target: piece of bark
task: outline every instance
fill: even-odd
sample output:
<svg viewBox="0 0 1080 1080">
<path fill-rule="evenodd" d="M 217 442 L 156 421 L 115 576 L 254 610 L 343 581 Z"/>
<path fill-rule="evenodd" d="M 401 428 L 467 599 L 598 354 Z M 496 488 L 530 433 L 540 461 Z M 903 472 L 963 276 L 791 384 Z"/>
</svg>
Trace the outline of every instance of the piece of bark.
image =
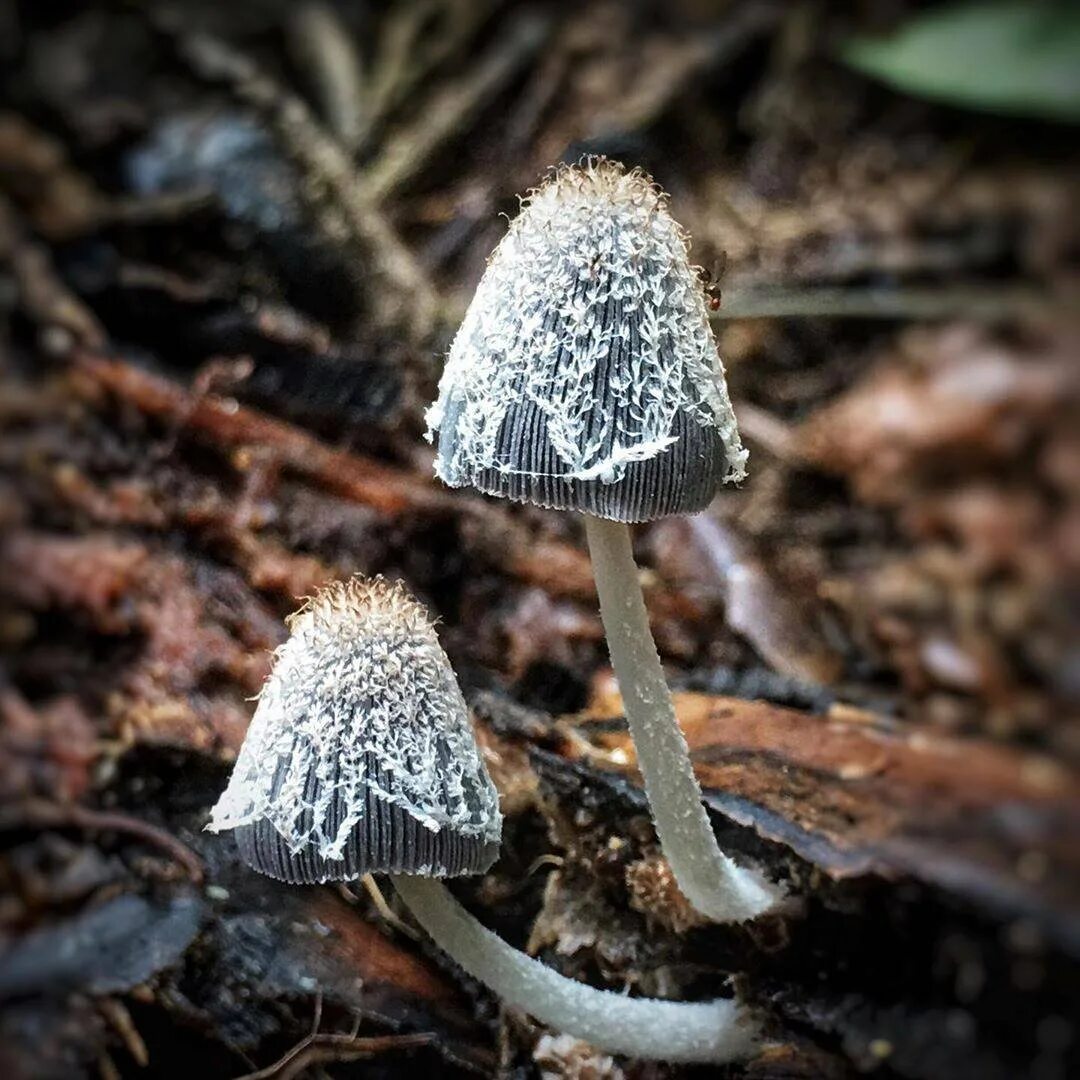
<svg viewBox="0 0 1080 1080">
<path fill-rule="evenodd" d="M 728 818 L 789 849 L 835 879 L 871 874 L 895 880 L 910 877 L 959 896 L 997 918 L 1032 918 L 1064 949 L 1080 960 L 1080 852 L 1072 840 L 1080 826 L 1080 772 L 1047 757 L 980 740 L 952 738 L 911 725 L 901 726 L 853 709 L 835 716 L 815 716 L 758 702 L 696 694 L 676 694 L 676 707 L 708 804 Z M 621 702 L 610 697 L 575 721 L 576 730 L 632 768 L 635 758 L 632 740 L 621 726 L 612 731 L 612 720 L 621 717 Z"/>
<path fill-rule="evenodd" d="M 823 717 L 737 699 L 679 693 L 675 703 L 721 844 L 733 857 L 761 867 L 787 887 L 794 907 L 757 927 L 703 930 L 717 945 L 699 950 L 739 970 L 743 993 L 799 1029 L 840 1041 L 849 1060 L 899 1076 L 930 1080 L 971 1070 L 993 1080 L 1068 1075 L 1080 1065 L 1071 1019 L 1080 1005 L 1080 853 L 1074 839 L 1080 826 L 1080 782 L 1076 770 L 1043 756 L 980 740 L 951 738 L 839 706 Z M 646 807 L 618 698 L 608 695 L 572 721 L 577 737 L 532 754 L 542 792 L 588 790 L 588 828 L 623 837 L 629 815 Z M 1039 1032 L 1055 1032 L 1054 1049 L 1046 1051 Z M 744 931 L 756 945 L 742 955 Z"/>
</svg>

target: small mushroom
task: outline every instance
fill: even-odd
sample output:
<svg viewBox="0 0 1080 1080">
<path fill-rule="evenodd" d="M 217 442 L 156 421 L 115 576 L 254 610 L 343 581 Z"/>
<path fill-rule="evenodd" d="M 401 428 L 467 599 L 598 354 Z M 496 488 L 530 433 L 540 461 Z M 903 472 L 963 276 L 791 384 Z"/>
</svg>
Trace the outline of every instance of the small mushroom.
<svg viewBox="0 0 1080 1080">
<path fill-rule="evenodd" d="M 225 792 L 212 812 L 211 830 L 234 829 L 243 859 L 263 874 L 295 884 L 352 879 L 374 870 L 430 873 L 443 877 L 486 870 L 498 853 L 501 829 L 497 794 L 480 757 L 458 684 L 424 609 L 399 585 L 353 579 L 328 586 L 289 620 L 290 637 L 279 649 Z"/>
<path fill-rule="evenodd" d="M 529 197 L 494 253 L 453 343 L 435 403 L 428 412 L 428 438 L 438 434 L 437 473 L 450 486 L 470 485 L 488 494 L 548 507 L 582 512 L 594 567 L 602 619 L 660 841 L 682 891 L 699 912 L 718 921 L 749 920 L 774 906 L 780 890 L 721 853 L 709 822 L 650 630 L 627 524 L 705 509 L 722 482 L 743 479 L 746 462 L 699 280 L 689 262 L 687 237 L 668 212 L 666 197 L 645 174 L 602 158 L 559 169 Z"/>
<path fill-rule="evenodd" d="M 329 586 L 291 620 L 291 637 L 279 651 L 227 789 L 212 813 L 211 831 L 236 830 L 243 859 L 257 871 L 288 881 L 350 880 L 368 871 L 388 871 L 402 899 L 436 943 L 467 971 L 511 1005 L 606 1052 L 676 1062 L 726 1062 L 752 1054 L 757 1043 L 757 1024 L 735 1000 L 687 1003 L 631 998 L 569 979 L 508 945 L 467 913 L 437 878 L 485 871 L 497 857 L 501 828 L 497 795 L 481 757 L 456 679 L 424 609 L 401 588 L 376 579 Z"/>
</svg>

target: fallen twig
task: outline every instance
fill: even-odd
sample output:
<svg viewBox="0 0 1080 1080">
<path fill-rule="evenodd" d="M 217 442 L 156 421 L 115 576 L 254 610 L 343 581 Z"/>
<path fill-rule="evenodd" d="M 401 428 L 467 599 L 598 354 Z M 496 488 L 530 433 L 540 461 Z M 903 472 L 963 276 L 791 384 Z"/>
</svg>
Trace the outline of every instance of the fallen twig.
<svg viewBox="0 0 1080 1080">
<path fill-rule="evenodd" d="M 844 288 L 810 287 L 805 289 L 780 287 L 724 290 L 722 307 L 712 316 L 717 320 L 772 318 L 802 318 L 933 319 L 959 317 L 988 321 L 1043 314 L 1064 304 L 1030 286 L 1016 285 L 997 287 L 926 287 Z"/>
<path fill-rule="evenodd" d="M 316 480 L 329 490 L 392 515 L 422 508 L 450 507 L 452 498 L 405 471 L 359 455 L 336 451 L 300 429 L 211 394 L 192 394 L 180 386 L 119 361 L 83 352 L 76 357 L 77 370 L 98 385 L 182 431 L 195 431 L 209 438 L 220 450 L 257 446 L 299 474 Z"/>
<path fill-rule="evenodd" d="M 387 901 L 373 875 L 369 873 L 362 876 L 360 880 L 362 885 L 383 921 L 397 931 L 414 940 L 420 940 L 420 934 L 416 929 L 398 917 Z"/>
<path fill-rule="evenodd" d="M 119 1036 L 135 1064 L 143 1069 L 149 1065 L 149 1053 L 145 1042 L 138 1030 L 129 1011 L 120 999 L 112 997 L 102 997 L 98 1002 L 99 1010 L 113 1029 Z"/>
<path fill-rule="evenodd" d="M 155 224 L 177 221 L 213 205 L 213 198 L 206 191 L 164 192 L 154 195 L 132 196 L 107 194 L 72 164 L 64 147 L 50 135 L 13 113 L 0 113 L 0 173 L 5 191 L 18 206 L 35 232 L 51 242 L 70 241 L 116 224 L 130 225 Z"/>
<path fill-rule="evenodd" d="M 752 3 L 736 7 L 708 33 L 692 30 L 681 40 L 666 42 L 663 53 L 642 67 L 629 93 L 614 101 L 609 109 L 598 113 L 591 120 L 589 134 L 599 136 L 612 131 L 636 131 L 646 128 L 661 116 L 695 79 L 734 60 L 757 38 L 771 29 L 783 13 L 783 5 Z"/>
<path fill-rule="evenodd" d="M 235 1080 L 290 1080 L 314 1065 L 354 1060 L 396 1050 L 409 1049 L 430 1044 L 434 1037 L 429 1033 L 364 1037 L 341 1034 L 313 1034 L 304 1038 L 273 1064 L 257 1071 L 241 1075 Z"/>
<path fill-rule="evenodd" d="M 417 0 L 413 3 L 391 7 L 380 25 L 372 72 L 368 86 L 368 100 L 364 120 L 363 140 L 369 138 L 375 126 L 402 96 L 401 87 L 406 84 L 410 61 L 415 52 L 416 42 L 426 21 L 436 9 L 433 0 Z"/>
<path fill-rule="evenodd" d="M 417 2 L 391 7 L 383 21 L 370 87 L 364 139 L 369 139 L 390 113 L 407 99 L 416 86 L 435 69 L 469 42 L 495 6 L 489 0 L 417 0 Z M 429 20 L 438 17 L 438 26 L 425 36 L 424 32 Z"/>
<path fill-rule="evenodd" d="M 295 60 L 308 73 L 327 125 L 347 152 L 353 153 L 359 145 L 365 126 L 364 118 L 366 99 L 361 57 L 355 42 L 336 10 L 321 0 L 308 0 L 298 6 L 289 19 L 287 39 Z"/>
<path fill-rule="evenodd" d="M 428 278 L 359 179 L 348 156 L 336 140 L 322 129 L 305 102 L 262 72 L 253 61 L 224 42 L 205 34 L 178 32 L 167 21 L 160 27 L 171 36 L 180 55 L 201 78 L 226 84 L 237 99 L 259 111 L 270 122 L 282 146 L 309 178 L 303 192 L 316 216 L 316 224 L 333 237 L 345 230 L 368 255 L 373 279 L 371 291 L 379 323 L 407 332 L 415 342 L 425 339 L 432 330 L 438 306 L 435 291 Z"/>
<path fill-rule="evenodd" d="M 416 121 L 408 128 L 398 131 L 365 173 L 366 186 L 372 197 L 382 200 L 422 170 L 436 151 L 451 138 L 461 133 L 469 119 L 496 95 L 498 91 L 543 44 L 550 26 L 550 20 L 528 11 L 493 43 L 488 51 L 466 75 L 445 89 L 420 112 Z"/>
<path fill-rule="evenodd" d="M 7 262 L 11 267 L 18 292 L 19 302 L 28 317 L 44 331 L 59 331 L 61 336 L 57 340 L 49 339 L 48 344 L 52 351 L 63 354 L 74 344 L 90 348 L 102 348 L 106 340 L 105 331 L 94 315 L 63 283 L 54 271 L 51 258 L 46 247 L 24 233 L 10 205 L 0 195 L 0 263 Z"/>
<path fill-rule="evenodd" d="M 200 884 L 205 876 L 200 858 L 176 837 L 162 829 L 143 820 L 120 812 L 96 810 L 76 804 L 60 804 L 41 799 L 28 799 L 0 811 L 0 831 L 27 828 L 71 828 L 96 831 L 111 831 L 135 837 L 165 852 L 182 867 L 194 883 Z"/>
</svg>

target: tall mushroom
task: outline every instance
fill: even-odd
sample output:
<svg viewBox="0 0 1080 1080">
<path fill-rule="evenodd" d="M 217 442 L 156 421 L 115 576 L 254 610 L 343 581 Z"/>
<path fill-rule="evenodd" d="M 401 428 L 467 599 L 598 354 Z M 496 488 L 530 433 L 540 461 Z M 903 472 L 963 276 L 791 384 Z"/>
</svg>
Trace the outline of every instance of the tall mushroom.
<svg viewBox="0 0 1080 1080">
<path fill-rule="evenodd" d="M 646 175 L 601 158 L 559 169 L 529 197 L 492 256 L 451 348 L 436 401 L 428 413 L 429 439 L 438 433 L 437 474 L 450 486 L 470 485 L 487 494 L 583 514 L 608 645 L 661 845 L 683 893 L 700 912 L 718 921 L 747 920 L 771 908 L 780 890 L 722 854 L 710 825 L 648 623 L 627 524 L 705 509 L 722 482 L 742 479 L 746 463 L 698 277 L 689 263 L 687 237 L 668 212 L 666 197 Z"/>
<path fill-rule="evenodd" d="M 373 870 L 389 872 L 404 902 L 440 947 L 508 1003 L 605 1051 L 676 1062 L 724 1062 L 749 1055 L 756 1044 L 756 1024 L 743 1008 L 728 999 L 693 1004 L 630 998 L 568 979 L 509 946 L 466 912 L 437 878 L 484 872 L 497 856 L 502 825 L 497 795 L 476 744 L 460 689 L 424 609 L 399 586 L 355 580 L 326 588 L 291 620 L 291 636 L 279 651 L 226 790 L 211 814 L 212 831 L 235 829 L 242 857 L 257 871 L 288 882 L 348 881 Z"/>
</svg>

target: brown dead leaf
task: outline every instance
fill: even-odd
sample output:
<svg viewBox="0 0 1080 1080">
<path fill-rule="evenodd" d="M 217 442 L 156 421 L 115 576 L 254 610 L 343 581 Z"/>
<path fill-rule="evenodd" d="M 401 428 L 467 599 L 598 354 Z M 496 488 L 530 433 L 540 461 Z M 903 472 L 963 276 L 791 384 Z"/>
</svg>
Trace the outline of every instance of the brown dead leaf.
<svg viewBox="0 0 1080 1080">
<path fill-rule="evenodd" d="M 1074 357 L 1077 342 L 1065 333 L 1027 349 L 1008 347 L 976 327 L 960 325 L 936 331 L 921 330 L 908 333 L 901 355 L 888 360 L 839 398 L 831 401 L 810 417 L 797 435 L 801 455 L 826 470 L 848 476 L 863 500 L 894 506 L 910 494 L 925 472 L 938 473 L 952 464 L 970 468 L 972 463 L 987 465 L 1016 460 L 1028 442 L 1061 407 L 1063 399 L 1076 399 L 1079 389 Z"/>
<path fill-rule="evenodd" d="M 671 518 L 657 523 L 649 533 L 657 567 L 682 590 L 688 590 L 706 604 L 710 601 L 722 603 L 725 620 L 731 629 L 747 639 L 776 671 L 808 682 L 827 684 L 838 678 L 842 661 L 825 639 L 815 621 L 814 599 L 779 578 L 736 530 L 715 515 L 705 514 L 689 517 Z"/>
</svg>

